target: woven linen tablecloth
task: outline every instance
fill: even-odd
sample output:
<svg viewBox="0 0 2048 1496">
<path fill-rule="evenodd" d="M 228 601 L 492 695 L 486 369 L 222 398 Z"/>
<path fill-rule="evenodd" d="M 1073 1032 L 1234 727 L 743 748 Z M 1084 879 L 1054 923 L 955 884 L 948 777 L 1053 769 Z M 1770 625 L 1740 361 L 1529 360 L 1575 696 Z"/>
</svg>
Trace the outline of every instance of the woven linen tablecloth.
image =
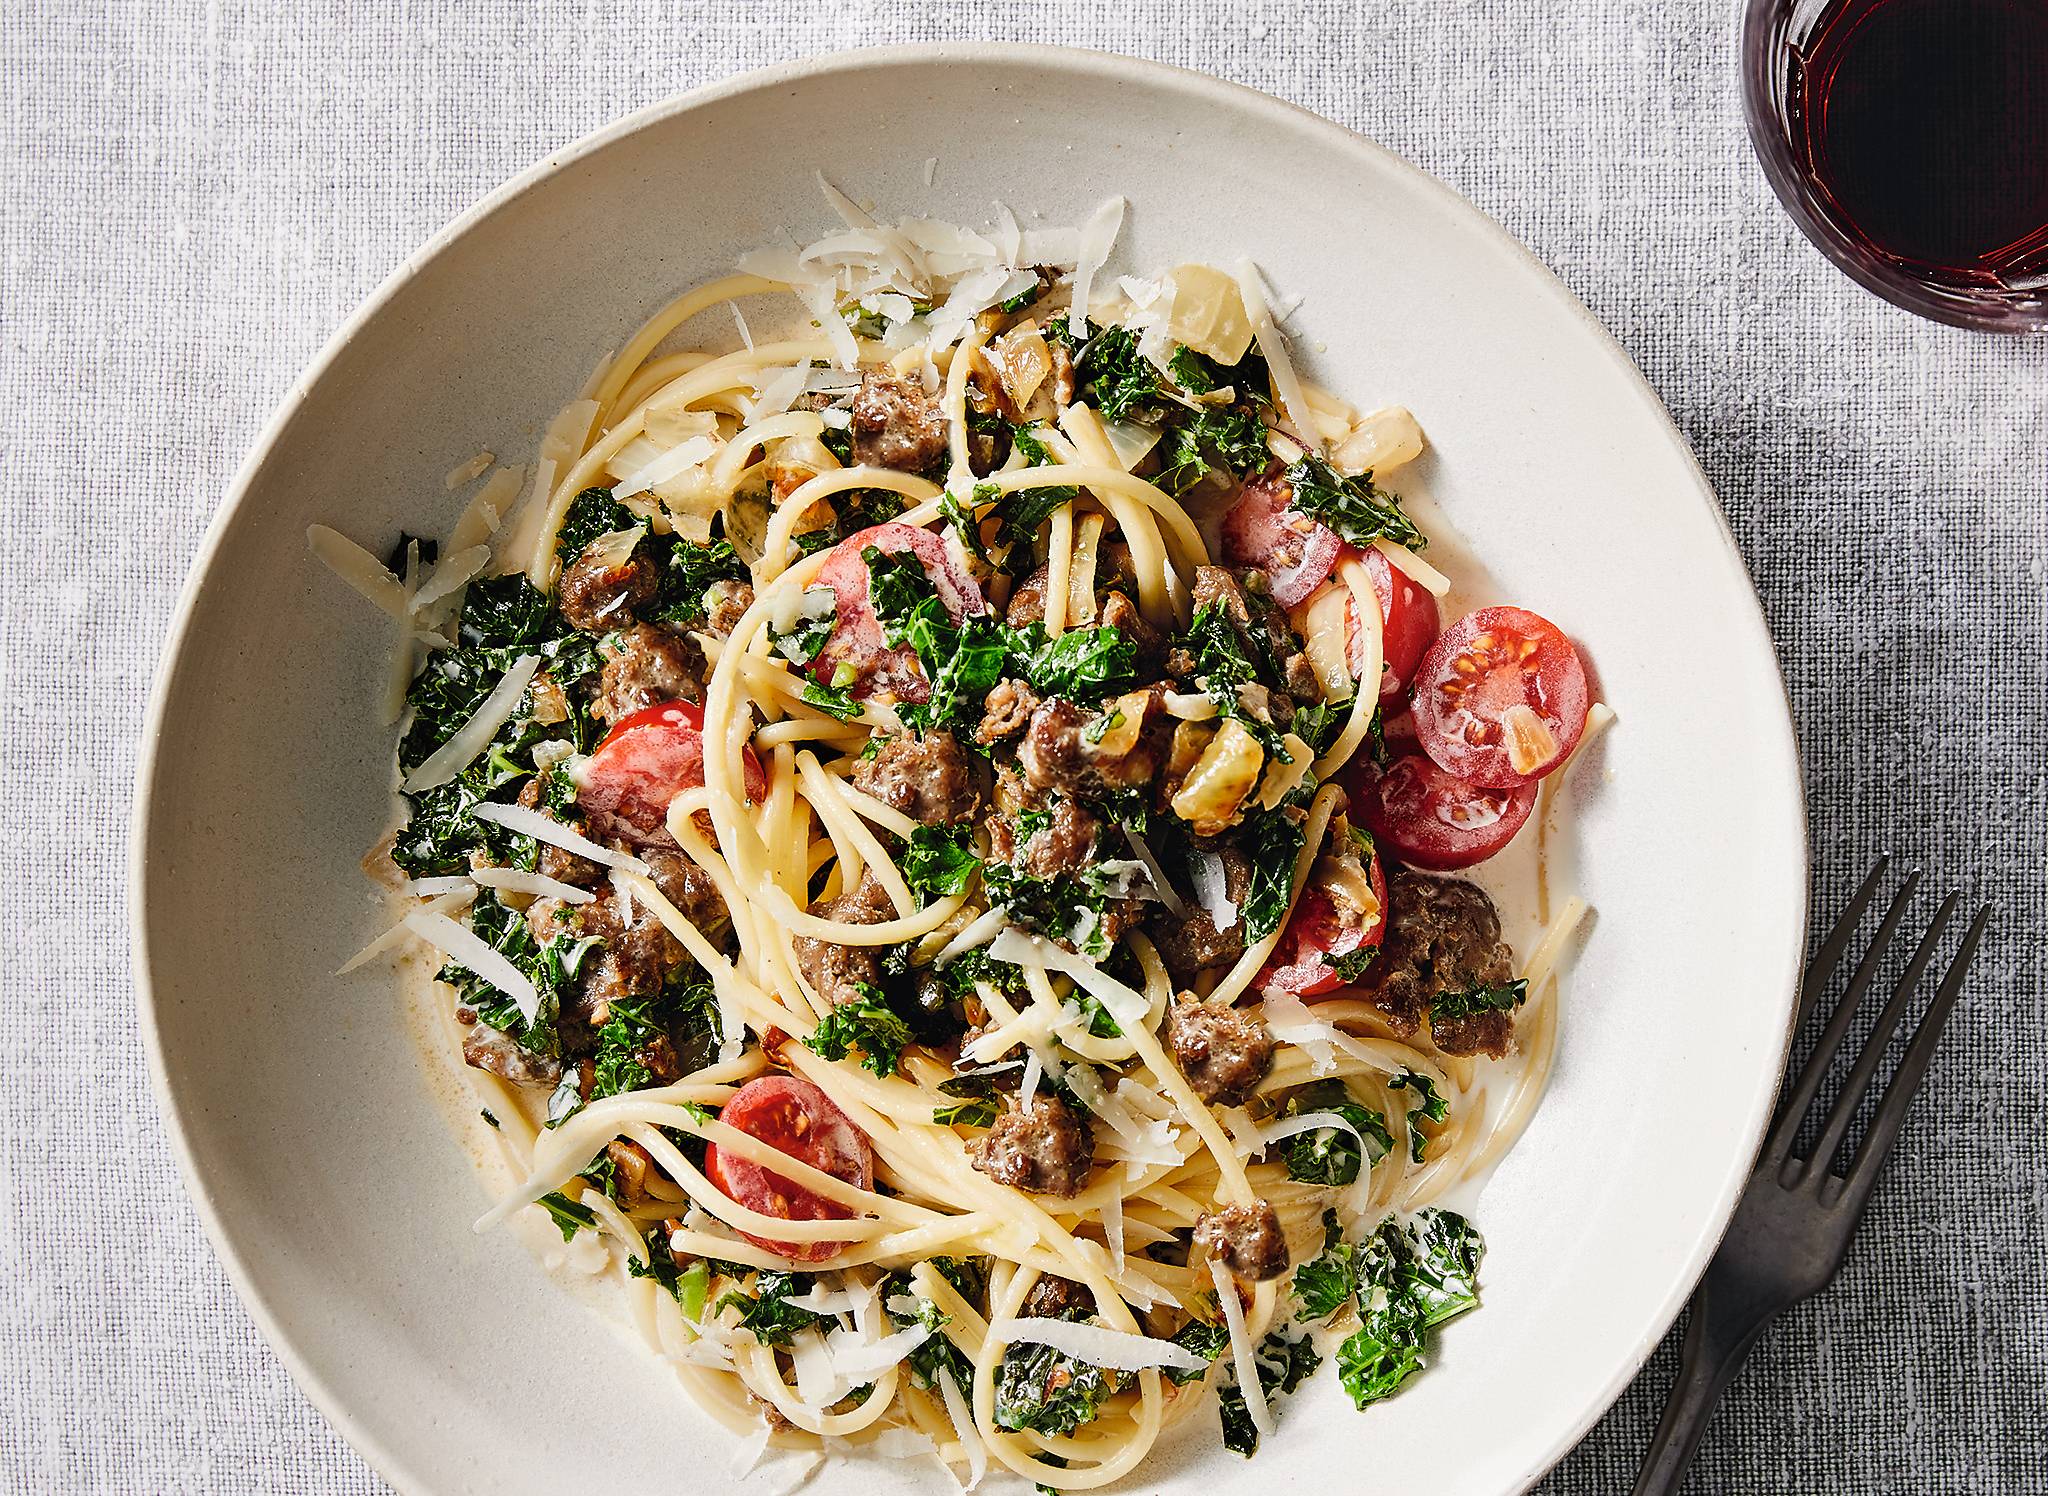
<svg viewBox="0 0 2048 1496">
<path fill-rule="evenodd" d="M 6 701 L 3 879 L 12 899 L 0 1015 L 0 1491 L 369 1494 L 386 1488 L 299 1394 L 233 1295 L 182 1192 L 147 1086 L 122 929 L 125 829 L 139 719 L 177 588 L 228 479 L 292 376 L 409 249 L 506 176 L 623 111 L 753 66 L 850 46 L 940 38 L 1031 39 L 1146 55 L 1263 88 L 1375 137 L 1451 183 L 1531 246 L 1613 330 L 1666 399 L 1716 484 L 1763 597 L 1795 706 L 1812 806 L 1817 915 L 1830 917 L 1876 852 L 1892 849 L 1997 901 L 1995 932 L 1860 1241 L 1835 1289 L 1772 1331 L 1727 1397 L 1692 1478 L 1694 1492 L 2038 1492 L 2048 1489 L 2048 1271 L 2044 1271 L 2044 798 L 2048 798 L 2044 561 L 2048 556 L 2048 348 L 1914 321 L 1848 284 L 1798 236 L 1769 193 L 1745 142 L 1734 78 L 1734 0 L 1579 0 L 1576 5 L 1162 0 L 1084 3 L 596 5 L 557 0 L 257 5 L 235 0 L 12 0 L 0 21 L 0 668 Z M 1625 1492 L 1674 1370 L 1669 1345 L 1543 1490 Z"/>
</svg>

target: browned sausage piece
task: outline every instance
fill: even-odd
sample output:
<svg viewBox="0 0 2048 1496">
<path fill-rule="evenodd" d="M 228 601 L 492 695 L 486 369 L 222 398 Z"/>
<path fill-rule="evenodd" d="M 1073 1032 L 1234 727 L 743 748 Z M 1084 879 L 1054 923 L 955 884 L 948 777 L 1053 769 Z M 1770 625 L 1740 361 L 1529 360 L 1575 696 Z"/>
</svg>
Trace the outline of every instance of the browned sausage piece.
<svg viewBox="0 0 2048 1496">
<path fill-rule="evenodd" d="M 464 1025 L 462 1046 L 465 1063 L 490 1073 L 511 1084 L 553 1087 L 561 1080 L 562 1066 L 555 1059 L 530 1051 L 506 1034 L 478 1020 L 474 1010 L 459 1006 L 456 1011 L 458 1022 Z"/>
<path fill-rule="evenodd" d="M 1175 915 L 1160 905 L 1148 912 L 1147 929 L 1165 966 L 1176 982 L 1188 986 L 1199 974 L 1233 964 L 1246 949 L 1242 919 L 1234 920 L 1228 929 L 1218 930 L 1213 916 L 1199 905 L 1189 904 L 1185 915 Z M 1225 896 L 1235 905 L 1240 905 L 1250 884 L 1251 863 L 1233 843 L 1221 842 L 1213 849 L 1222 866 Z"/>
<path fill-rule="evenodd" d="M 1368 966 L 1362 991 L 1402 1037 L 1414 1033 L 1421 1025 L 1432 999 L 1440 992 L 1465 992 L 1481 986 L 1501 986 L 1513 977 L 1512 955 L 1501 941 L 1498 914 L 1488 896 L 1475 885 L 1459 879 L 1430 877 L 1396 868 L 1389 879 L 1387 932 L 1378 958 Z M 1432 1041 L 1444 1053 L 1505 1055 L 1513 1037 L 1513 1013 L 1497 1010 L 1432 1024 Z"/>
<path fill-rule="evenodd" d="M 920 379 L 900 375 L 885 367 L 868 368 L 851 406 L 852 455 L 856 464 L 880 466 L 919 473 L 931 467 L 946 455 L 948 444 L 947 424 L 939 394 L 926 391 Z"/>
<path fill-rule="evenodd" d="M 881 739 L 875 755 L 856 764 L 852 777 L 856 787 L 925 826 L 955 824 L 972 818 L 981 800 L 967 753 L 949 730 L 937 729 L 924 733 L 903 733 Z"/>
<path fill-rule="evenodd" d="M 1288 1270 L 1290 1254 L 1273 1205 L 1261 1199 L 1250 1205 L 1231 1205 L 1203 1213 L 1194 1227 L 1194 1241 L 1241 1279 L 1254 1282 L 1275 1278 Z"/>
<path fill-rule="evenodd" d="M 702 654 L 696 643 L 685 635 L 658 625 L 635 624 L 599 646 L 606 659 L 591 712 L 610 725 L 648 707 L 675 700 L 701 701 Z"/>
<path fill-rule="evenodd" d="M 1020 1106 L 1013 1100 L 971 1152 L 973 1166 L 1000 1184 L 1034 1193 L 1065 1198 L 1080 1193 L 1092 1163 L 1092 1145 L 1087 1126 L 1062 1099 L 1041 1093 Z"/>
<path fill-rule="evenodd" d="M 557 605 L 565 618 L 576 628 L 590 633 L 622 629 L 634 621 L 635 611 L 651 602 L 658 592 L 660 576 L 654 562 L 636 554 L 618 565 L 585 551 L 563 570 L 557 588 Z"/>
<path fill-rule="evenodd" d="M 818 995 L 834 1007 L 861 999 L 860 984 L 879 985 L 879 949 L 872 946 L 850 946 L 804 936 L 794 936 L 793 948 L 800 973 Z M 853 890 L 819 905 L 812 911 L 820 917 L 842 923 L 879 924 L 896 917 L 896 909 L 872 871 L 864 870 L 861 883 Z"/>
<path fill-rule="evenodd" d="M 1276 1044 L 1261 1021 L 1249 1012 L 1218 1003 L 1211 1004 L 1182 993 L 1168 1008 L 1164 1038 L 1172 1055 L 1198 1096 L 1205 1102 L 1225 1106 L 1243 1105 L 1270 1071 Z"/>
</svg>

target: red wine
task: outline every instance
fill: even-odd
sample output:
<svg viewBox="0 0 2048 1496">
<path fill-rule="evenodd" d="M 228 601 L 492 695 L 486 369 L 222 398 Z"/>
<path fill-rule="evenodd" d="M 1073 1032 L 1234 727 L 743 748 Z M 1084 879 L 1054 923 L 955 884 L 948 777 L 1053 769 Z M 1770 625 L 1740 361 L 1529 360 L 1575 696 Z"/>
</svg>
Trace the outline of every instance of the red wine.
<svg viewBox="0 0 2048 1496">
<path fill-rule="evenodd" d="M 1940 277 L 2027 285 L 2048 276 L 2048 0 L 1842 0 L 1826 10 L 1795 50 L 1789 104 L 1792 145 L 1802 168 L 1843 227 L 1873 251 Z"/>
</svg>

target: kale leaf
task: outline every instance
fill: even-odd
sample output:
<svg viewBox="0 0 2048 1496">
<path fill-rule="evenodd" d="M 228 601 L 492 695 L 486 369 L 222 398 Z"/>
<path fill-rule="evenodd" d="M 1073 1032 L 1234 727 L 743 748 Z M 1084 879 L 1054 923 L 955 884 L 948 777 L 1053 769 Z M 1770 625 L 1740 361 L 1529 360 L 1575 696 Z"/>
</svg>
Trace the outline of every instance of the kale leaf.
<svg viewBox="0 0 2048 1496">
<path fill-rule="evenodd" d="M 1383 1115 L 1357 1103 L 1340 1081 L 1325 1081 L 1304 1088 L 1291 1096 L 1282 1114 L 1290 1117 L 1316 1112 L 1334 1113 L 1352 1123 L 1366 1141 L 1362 1149 L 1359 1139 L 1337 1127 L 1293 1134 L 1280 1144 L 1291 1179 L 1338 1188 L 1355 1182 L 1362 1169 L 1378 1162 L 1393 1146 Z"/>
<path fill-rule="evenodd" d="M 661 993 L 613 999 L 608 1006 L 606 1023 L 598 1030 L 590 1100 L 647 1088 L 659 1080 L 649 1063 L 650 1051 L 660 1043 L 673 1050 L 674 1068 L 683 1075 L 709 1064 L 718 1051 L 720 1032 L 716 995 L 709 983 L 673 983 Z"/>
<path fill-rule="evenodd" d="M 839 1061 L 858 1048 L 862 1066 L 881 1078 L 893 1074 L 900 1061 L 902 1049 L 914 1038 L 906 1021 L 889 1007 L 882 991 L 869 983 L 856 983 L 861 995 L 856 1001 L 840 1004 L 822 1020 L 804 1044 L 827 1061 Z"/>
<path fill-rule="evenodd" d="M 646 521 L 614 499 L 612 489 L 605 487 L 589 487 L 580 492 L 570 501 L 557 534 L 555 549 L 557 557 L 566 565 L 580 555 L 590 542 L 601 535 L 645 525 Z"/>
<path fill-rule="evenodd" d="M 800 699 L 841 721 L 852 721 L 861 716 L 864 707 L 844 687 L 837 685 L 824 685 L 813 679 L 805 679 L 799 693 Z"/>
<path fill-rule="evenodd" d="M 984 885 L 990 907 L 1006 907 L 1012 920 L 1042 934 L 1069 943 L 1079 953 L 1099 958 L 1108 955 L 1109 946 L 1102 924 L 1108 901 L 1101 887 L 1087 880 L 1067 877 L 1035 878 L 1021 874 L 1010 864 L 992 862 L 983 866 Z"/>
<path fill-rule="evenodd" d="M 1042 695 L 1055 696 L 1091 704 L 1132 684 L 1135 672 L 1135 642 L 1114 625 L 1071 629 L 1033 649 L 1023 672 L 1034 689 Z"/>
<path fill-rule="evenodd" d="M 459 637 L 465 645 L 503 648 L 540 642 L 567 632 L 570 626 L 555 613 L 549 597 L 533 586 L 523 573 L 515 572 L 504 576 L 478 578 L 470 582 L 464 592 Z"/>
<path fill-rule="evenodd" d="M 1292 1293 L 1301 1306 L 1295 1317 L 1302 1321 L 1327 1321 L 1345 1307 L 1357 1293 L 1362 1269 L 1361 1248 L 1344 1240 L 1336 1212 L 1332 1209 L 1324 1214 L 1325 1246 L 1319 1256 L 1297 1268 L 1292 1280 Z"/>
<path fill-rule="evenodd" d="M 1463 992 L 1438 992 L 1430 1004 L 1431 1020 L 1448 1021 L 1470 1017 L 1484 1012 L 1510 1011 L 1520 1006 L 1526 998 L 1527 980 L 1518 978 L 1498 986 L 1479 985 Z"/>
<path fill-rule="evenodd" d="M 1411 1158 L 1418 1163 L 1424 1160 L 1427 1137 L 1416 1124 L 1422 1119 L 1441 1123 L 1448 1115 L 1448 1102 L 1437 1090 L 1429 1077 L 1411 1070 L 1404 1069 L 1387 1081 L 1388 1089 L 1410 1089 L 1419 1098 L 1407 1113 L 1407 1119 Z"/>
<path fill-rule="evenodd" d="M 1227 1325 L 1200 1319 L 1191 1319 L 1169 1339 L 1174 1343 L 1213 1363 L 1230 1344 Z M 1163 1374 L 1175 1385 L 1186 1385 L 1206 1375 L 1206 1369 L 1167 1368 Z"/>
<path fill-rule="evenodd" d="M 701 624 L 709 616 L 705 598 L 710 587 L 721 582 L 749 582 L 751 573 L 727 539 L 717 539 L 707 543 L 696 543 L 676 537 L 669 544 L 667 560 L 661 576 L 660 599 L 651 616 L 672 624 Z"/>
<path fill-rule="evenodd" d="M 914 893 L 931 897 L 965 893 L 980 862 L 972 848 L 969 827 L 917 825 L 912 831 L 901 864 L 905 881 Z"/>
<path fill-rule="evenodd" d="M 437 972 L 437 979 L 454 987 L 458 1002 L 472 1009 L 484 1023 L 503 1032 L 537 1055 L 551 1056 L 559 1053 L 557 1026 L 562 1000 L 596 941 L 564 933 L 538 943 L 523 913 L 512 910 L 485 890 L 471 908 L 470 930 L 532 980 L 539 998 L 534 1020 L 529 1024 L 511 998 L 468 969 L 450 961 Z"/>
<path fill-rule="evenodd" d="M 1362 547 L 1381 537 L 1418 551 L 1428 545 L 1425 537 L 1401 508 L 1398 498 L 1374 485 L 1370 472 L 1353 478 L 1340 474 L 1321 456 L 1306 454 L 1284 473 L 1293 490 L 1292 509 L 1328 525 L 1341 539 Z"/>
<path fill-rule="evenodd" d="M 1076 392 L 1093 405 L 1105 421 L 1158 420 L 1173 408 L 1167 392 L 1167 383 L 1155 366 L 1139 352 L 1137 336 L 1128 329 L 1115 325 L 1098 326 L 1090 322 L 1088 336 L 1075 355 Z"/>
<path fill-rule="evenodd" d="M 824 525 L 797 533 L 792 537 L 800 553 L 807 555 L 836 544 L 872 526 L 896 520 L 907 505 L 901 495 L 885 489 L 860 488 L 835 494 L 825 501 L 831 508 L 833 517 Z"/>
<path fill-rule="evenodd" d="M 1115 1373 L 1036 1343 L 1013 1342 L 1006 1350 L 995 1377 L 995 1425 L 1011 1432 L 1033 1431 L 1049 1435 L 1067 1435 L 1094 1419 L 1118 1385 Z M 1070 1310 L 1061 1318 L 1084 1319 L 1086 1311 Z"/>
<path fill-rule="evenodd" d="M 805 1274 L 762 1270 L 757 1274 L 754 1293 L 748 1294 L 737 1289 L 727 1292 L 717 1302 L 714 1312 L 721 1312 L 728 1307 L 739 1308 L 741 1315 L 738 1328 L 747 1330 L 763 1345 L 787 1347 L 797 1332 L 821 1323 L 821 1317 L 812 1311 L 789 1304 L 787 1299 L 807 1293 L 812 1285 L 812 1278 Z"/>
<path fill-rule="evenodd" d="M 1291 1392 L 1321 1364 L 1321 1356 L 1307 1336 L 1291 1336 L 1283 1330 L 1269 1333 L 1254 1352 L 1255 1365 L 1269 1406 L 1276 1395 Z M 1258 1448 L 1259 1434 L 1251 1419 L 1243 1392 L 1233 1379 L 1218 1389 L 1219 1414 L 1224 1447 L 1249 1458 Z"/>
<path fill-rule="evenodd" d="M 1214 470 L 1246 478 L 1264 471 L 1270 459 L 1265 426 L 1251 410 L 1240 406 L 1207 406 L 1169 423 L 1156 450 L 1161 468 L 1154 482 L 1179 497 Z"/>
<path fill-rule="evenodd" d="M 1279 927 L 1288 912 L 1295 864 L 1306 837 L 1303 828 L 1285 806 L 1248 815 L 1238 835 L 1239 845 L 1250 864 L 1249 878 L 1239 909 L 1247 943 L 1258 941 Z"/>
<path fill-rule="evenodd" d="M 1432 1209 L 1421 1212 L 1412 1228 L 1389 1219 L 1359 1248 L 1361 1328 L 1340 1345 L 1337 1355 L 1342 1385 L 1360 1410 L 1388 1396 L 1422 1365 L 1423 1333 L 1477 1306 L 1476 1276 L 1484 1242 L 1466 1219 L 1450 1211 Z"/>
<path fill-rule="evenodd" d="M 571 1240 L 580 1229 L 596 1229 L 596 1214 L 591 1208 L 557 1191 L 543 1196 L 537 1201 L 549 1215 L 560 1230 L 565 1242 Z"/>
</svg>

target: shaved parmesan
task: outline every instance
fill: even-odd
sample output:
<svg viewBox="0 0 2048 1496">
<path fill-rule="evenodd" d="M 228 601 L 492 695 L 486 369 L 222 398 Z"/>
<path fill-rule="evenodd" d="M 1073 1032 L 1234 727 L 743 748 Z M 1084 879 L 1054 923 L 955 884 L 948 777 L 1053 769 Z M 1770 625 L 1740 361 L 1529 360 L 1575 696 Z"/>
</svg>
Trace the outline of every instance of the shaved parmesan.
<svg viewBox="0 0 2048 1496">
<path fill-rule="evenodd" d="M 646 863 L 636 857 L 613 851 L 587 839 L 538 810 L 516 805 L 487 802 L 473 807 L 471 814 L 477 818 L 494 822 L 514 831 L 611 867 L 646 875 L 650 870 Z"/>
<path fill-rule="evenodd" d="M 1073 302 L 1069 317 L 1069 330 L 1077 339 L 1087 336 L 1087 310 L 1095 276 L 1107 261 L 1121 227 L 1125 206 L 1123 197 L 1118 196 L 1102 203 L 1080 231 L 1073 277 Z"/>
<path fill-rule="evenodd" d="M 327 526 L 315 524 L 307 528 L 307 541 L 312 554 L 361 596 L 396 620 L 409 624 L 412 611 L 404 584 L 386 567 L 361 546 Z"/>
<path fill-rule="evenodd" d="M 1228 896 L 1226 872 L 1221 856 L 1213 851 L 1203 851 L 1193 859 L 1190 869 L 1192 890 L 1196 901 L 1207 914 L 1218 932 L 1229 930 L 1237 924 L 1239 916 L 1238 905 Z"/>
<path fill-rule="evenodd" d="M 1296 434 L 1307 442 L 1311 451 L 1320 449 L 1316 425 L 1303 387 L 1288 352 L 1285 339 L 1272 318 L 1259 269 L 1249 260 L 1242 260 L 1238 266 L 1237 279 L 1244 306 L 1252 325 L 1258 350 L 1267 361 L 1275 395 Z"/>
<path fill-rule="evenodd" d="M 1306 1113 L 1278 1120 L 1258 1129 L 1258 1141 L 1263 1146 L 1306 1132 L 1339 1129 L 1349 1132 L 1359 1141 L 1361 1148 L 1369 1159 L 1376 1161 L 1377 1144 L 1369 1142 L 1353 1123 L 1338 1113 L 1324 1111 Z"/>
<path fill-rule="evenodd" d="M 932 1330 L 921 1324 L 908 1327 L 875 1341 L 862 1340 L 854 1332 L 835 1330 L 828 1342 L 834 1374 L 853 1384 L 869 1381 L 883 1371 L 897 1364 L 931 1337 Z"/>
<path fill-rule="evenodd" d="M 966 1489 L 971 1492 L 981 1483 L 988 1470 L 988 1449 L 979 1431 L 965 1397 L 955 1382 L 951 1372 L 942 1365 L 936 1379 L 944 1405 L 969 1462 L 970 1479 Z"/>
<path fill-rule="evenodd" d="M 934 956 L 931 963 L 934 968 L 941 968 L 968 951 L 986 944 L 1003 931 L 1007 923 L 1007 911 L 1001 908 L 992 908 L 985 912 L 951 938 Z"/>
<path fill-rule="evenodd" d="M 1274 989 L 1264 993 L 1263 1016 L 1269 1032 L 1278 1040 L 1296 1045 L 1309 1055 L 1314 1072 L 1319 1075 L 1329 1074 L 1335 1067 L 1335 1047 L 1342 1036 L 1334 1026 L 1311 1016 L 1307 1005 L 1298 995 Z"/>
<path fill-rule="evenodd" d="M 593 902 L 596 896 L 590 891 L 540 874 L 508 868 L 485 867 L 476 869 L 472 875 L 474 882 L 480 885 L 515 893 L 556 898 L 565 903 L 580 904 Z"/>
<path fill-rule="evenodd" d="M 474 973 L 512 999 L 529 1025 L 537 1016 L 539 997 L 530 979 L 504 956 L 466 928 L 442 914 L 419 909 L 405 918 L 406 928 L 441 951 L 445 956 Z"/>
<path fill-rule="evenodd" d="M 737 302 L 728 303 L 744 347 L 750 352 L 754 349 L 755 343 L 748 324 Z"/>
<path fill-rule="evenodd" d="M 1043 1062 L 1037 1049 L 1030 1049 L 1027 1053 L 1019 1089 L 1020 1104 L 1027 1104 L 1035 1097 L 1043 1072 Z"/>
<path fill-rule="evenodd" d="M 1041 1344 L 1090 1364 L 1119 1371 L 1134 1371 L 1157 1368 L 1194 1371 L 1207 1367 L 1206 1359 L 1171 1341 L 1115 1330 L 1096 1324 L 1041 1317 L 1000 1319 L 990 1324 L 989 1335 L 1010 1344 L 1029 1343 Z"/>
<path fill-rule="evenodd" d="M 1212 1278 L 1229 1333 L 1235 1371 L 1249 1416 L 1262 1437 L 1270 1437 L 1274 1430 L 1274 1424 L 1258 1371 L 1254 1351 L 1235 1284 L 1220 1260 L 1212 1259 L 1209 1265 Z"/>
<path fill-rule="evenodd" d="M 404 918 L 362 948 L 336 971 L 336 975 L 348 974 L 397 945 L 403 937 L 412 932 Z M 475 898 L 475 889 L 467 879 L 453 879 L 460 886 L 434 899 L 417 912 L 445 914 L 466 906 Z M 415 885 L 415 892 L 426 892 L 422 886 Z"/>
<path fill-rule="evenodd" d="M 479 544 L 445 557 L 411 595 L 411 608 L 414 614 L 451 595 L 465 586 L 488 565 L 491 554 L 489 546 Z"/>
<path fill-rule="evenodd" d="M 1097 999 L 1125 1028 L 1145 1023 L 1149 1007 L 1143 995 L 1100 970 L 1095 963 L 1044 940 L 1026 935 L 1013 927 L 1004 930 L 990 945 L 990 955 L 1013 963 L 1037 965 L 1065 973 Z"/>
<path fill-rule="evenodd" d="M 788 368 L 762 372 L 763 383 L 757 385 L 759 393 L 751 414 L 754 421 L 786 412 L 796 397 L 804 391 L 809 373 L 808 365 L 799 365 Z"/>
<path fill-rule="evenodd" d="M 495 460 L 495 455 L 487 450 L 483 450 L 451 469 L 444 478 L 444 488 L 451 492 L 474 480 L 488 470 Z"/>
<path fill-rule="evenodd" d="M 1101 1220 L 1105 1238 L 1110 1250 L 1114 1277 L 1121 1280 L 1126 1270 L 1126 1247 L 1124 1231 L 1123 1188 L 1130 1178 L 1129 1166 L 1110 1170 L 1107 1182 L 1109 1186 L 1108 1195 L 1101 1213 Z"/>
<path fill-rule="evenodd" d="M 1123 829 L 1127 841 L 1135 854 L 1149 872 L 1152 888 L 1171 913 L 1178 918 L 1185 918 L 1189 908 L 1173 887 L 1163 867 L 1148 845 L 1139 834 L 1126 825 Z"/>
<path fill-rule="evenodd" d="M 408 793 L 434 788 L 452 781 L 481 754 L 516 709 L 541 662 L 538 655 L 522 655 L 492 689 L 474 713 L 456 732 L 408 775 L 402 787 Z"/>
<path fill-rule="evenodd" d="M 808 1327 L 796 1333 L 791 1342 L 791 1357 L 799 1395 L 812 1409 L 821 1412 L 836 1400 L 834 1394 L 838 1381 L 832 1357 L 827 1351 L 823 1336 L 816 1327 Z"/>
<path fill-rule="evenodd" d="M 717 451 L 718 443 L 703 435 L 693 436 L 649 462 L 621 481 L 613 490 L 613 498 L 622 500 L 653 489 L 658 485 L 669 481 L 690 468 L 700 465 Z"/>
<path fill-rule="evenodd" d="M 491 476 L 470 502 L 452 530 L 442 548 L 444 552 L 453 553 L 489 541 L 494 535 L 502 519 L 517 502 L 525 472 L 523 467 L 501 468 Z"/>
</svg>

